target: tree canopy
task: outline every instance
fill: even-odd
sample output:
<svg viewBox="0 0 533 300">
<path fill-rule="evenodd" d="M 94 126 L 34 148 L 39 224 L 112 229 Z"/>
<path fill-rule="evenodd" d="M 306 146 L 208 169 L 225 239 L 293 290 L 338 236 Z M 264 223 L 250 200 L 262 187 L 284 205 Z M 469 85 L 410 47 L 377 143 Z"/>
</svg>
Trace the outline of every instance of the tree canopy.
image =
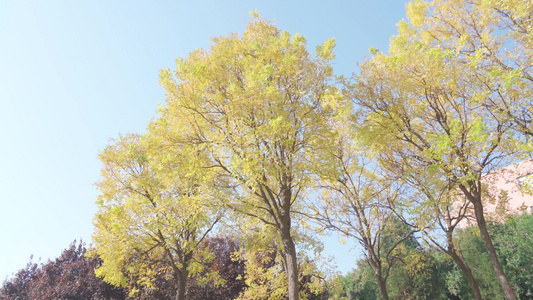
<svg viewBox="0 0 533 300">
<path fill-rule="evenodd" d="M 438 293 L 416 276 L 427 273 L 435 283 L 444 281 L 442 274 L 450 270 L 450 264 L 430 248 L 417 241 L 414 232 L 422 232 L 424 238 L 453 259 L 465 277 L 476 300 L 487 296 L 484 281 L 475 271 L 456 230 L 470 208 L 474 211 L 477 228 L 495 277 L 507 300 L 526 290 L 516 282 L 523 279 L 507 273 L 512 265 L 499 259 L 507 250 L 495 242 L 484 208 L 488 202 L 486 175 L 532 154 L 532 51 L 533 5 L 530 1 L 498 0 L 437 0 L 430 2 L 414 0 L 407 5 L 407 20 L 399 23 L 398 35 L 392 37 L 388 53 L 371 48 L 372 56 L 362 62 L 351 80 L 335 75 L 333 68 L 335 42 L 332 38 L 316 48 L 316 56 L 309 53 L 304 36 L 283 31 L 255 13 L 243 33 L 213 38 L 210 49 L 199 49 L 177 60 L 175 70 L 165 69 L 160 72 L 160 82 L 166 92 L 166 102 L 158 107 L 159 116 L 149 123 L 146 135 L 129 134 L 116 139 L 99 155 L 103 164 L 95 226 L 93 254 L 104 259 L 96 274 L 115 285 L 129 285 L 132 297 L 154 286 L 156 278 L 177 282 L 176 299 L 186 298 L 188 280 L 215 286 L 224 282 L 211 247 L 204 246 L 214 232 L 237 230 L 241 250 L 231 254 L 242 262 L 245 287 L 239 295 L 240 299 L 299 299 L 321 294 L 321 276 L 308 253 L 321 251 L 311 229 L 317 224 L 359 241 L 383 299 L 387 299 L 391 285 L 406 282 L 404 290 L 394 289 L 392 296 Z M 450 286 L 448 296 L 458 296 Z M 361 280 L 361 287 L 375 288 Z M 449 282 L 458 278 L 450 275 Z"/>
<path fill-rule="evenodd" d="M 301 228 L 298 212 L 304 209 L 302 202 L 311 184 L 314 170 L 326 164 L 321 159 L 320 152 L 327 144 L 327 139 L 331 134 L 326 117 L 333 112 L 329 104 L 339 95 L 332 84 L 333 70 L 329 63 L 333 58 L 334 40 L 329 40 L 317 48 L 316 58 L 311 57 L 307 50 L 305 38 L 298 34 L 292 36 L 287 32 L 282 32 L 271 23 L 261 19 L 250 22 L 242 35 L 233 34 L 213 39 L 213 44 L 209 50 L 195 50 L 187 58 L 179 59 L 175 71 L 165 70 L 161 71 L 161 82 L 167 92 L 166 105 L 160 108 L 161 117 L 153 123 L 160 133 L 179 144 L 192 145 L 207 152 L 210 160 L 202 167 L 215 169 L 219 178 L 223 178 L 233 197 L 226 197 L 225 205 L 239 213 L 259 220 L 262 224 L 273 228 L 271 237 L 279 246 L 288 280 L 289 300 L 299 299 L 297 251 L 296 246 Z"/>
<path fill-rule="evenodd" d="M 204 267 L 203 262 L 212 260 L 213 256 L 207 247 L 199 247 L 221 218 L 223 210 L 218 207 L 212 211 L 214 203 L 208 201 L 210 194 L 206 192 L 206 173 L 196 173 L 190 170 L 200 155 L 185 148 L 160 150 L 157 144 L 147 136 L 140 136 L 131 134 L 118 139 L 101 153 L 100 157 L 103 163 L 102 179 L 97 185 L 102 193 L 98 201 L 99 208 L 94 220 L 95 227 L 93 252 L 103 259 L 103 263 L 95 273 L 114 285 L 125 286 L 128 278 L 132 278 L 142 285 L 150 287 L 160 267 L 157 263 L 163 262 L 178 281 L 177 299 L 185 299 L 187 278 L 201 273 Z M 135 289 L 130 292 L 135 295 Z"/>
<path fill-rule="evenodd" d="M 392 172 L 400 173 L 400 177 L 418 174 L 440 177 L 448 192 L 459 191 L 472 205 L 480 232 L 484 240 L 494 268 L 509 299 L 516 299 L 502 269 L 487 229 L 483 208 L 485 201 L 481 180 L 482 176 L 515 162 L 519 159 L 524 143 L 523 133 L 528 131 L 524 123 L 531 108 L 530 89 L 527 61 L 529 45 L 524 39 L 529 35 L 529 31 L 520 29 L 520 25 L 530 24 L 530 16 L 522 14 L 530 6 L 526 5 L 488 1 L 435 1 L 428 3 L 421 1 L 411 1 L 407 8 L 408 21 L 400 22 L 398 35 L 392 38 L 388 55 L 377 51 L 374 56 L 362 65 L 351 95 L 361 111 L 361 135 L 366 136 L 382 157 L 382 162 Z"/>
</svg>

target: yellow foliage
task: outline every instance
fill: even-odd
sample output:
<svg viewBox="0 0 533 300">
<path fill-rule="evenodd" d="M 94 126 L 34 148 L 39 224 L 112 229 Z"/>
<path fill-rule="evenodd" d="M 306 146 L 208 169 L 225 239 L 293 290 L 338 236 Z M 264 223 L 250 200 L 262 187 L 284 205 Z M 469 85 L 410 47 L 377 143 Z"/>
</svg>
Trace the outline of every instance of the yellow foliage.
<svg viewBox="0 0 533 300">
<path fill-rule="evenodd" d="M 99 155 L 103 164 L 101 180 L 97 184 L 100 194 L 97 201 L 98 211 L 94 219 L 95 232 L 93 236 L 94 244 L 90 255 L 98 254 L 104 263 L 96 270 L 96 275 L 115 285 L 124 286 L 130 278 L 136 278 L 136 285 L 150 287 L 154 278 L 162 268 L 177 269 L 195 276 L 203 271 L 203 262 L 214 259 L 207 248 L 200 248 L 200 244 L 220 218 L 222 212 L 213 197 L 217 193 L 209 194 L 208 186 L 211 179 L 209 172 L 202 172 L 196 168 L 197 161 L 202 159 L 202 153 L 191 151 L 186 147 L 172 148 L 164 146 L 156 137 L 149 135 L 142 136 L 131 134 L 117 139 Z"/>
</svg>

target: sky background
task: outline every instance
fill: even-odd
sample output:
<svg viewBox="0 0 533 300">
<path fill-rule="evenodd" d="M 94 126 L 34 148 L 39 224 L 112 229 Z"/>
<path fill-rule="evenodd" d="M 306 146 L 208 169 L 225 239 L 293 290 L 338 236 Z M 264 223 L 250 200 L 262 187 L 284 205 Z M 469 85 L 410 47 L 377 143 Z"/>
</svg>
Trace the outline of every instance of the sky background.
<svg viewBox="0 0 533 300">
<path fill-rule="evenodd" d="M 56 257 L 76 239 L 91 243 L 92 218 L 96 210 L 95 200 L 97 192 L 93 184 L 99 179 L 100 165 L 97 155 L 108 144 L 110 139 L 126 133 L 143 133 L 148 122 L 156 116 L 157 104 L 165 102 L 164 93 L 158 82 L 159 70 L 169 67 L 174 70 L 176 58 L 183 57 L 195 49 L 210 47 L 210 38 L 244 30 L 251 18 L 248 12 L 257 9 L 265 19 L 274 20 L 279 29 L 306 36 L 310 52 L 327 38 L 335 37 L 337 42 L 335 68 L 338 74 L 351 75 L 356 69 L 356 63 L 363 60 L 372 46 L 386 52 L 389 38 L 397 32 L 396 24 L 405 16 L 405 0 L 299 1 L 121 1 L 115 0 L 68 1 L 49 1 L 1 0 L 0 8 L 0 282 L 25 266 L 33 255 L 33 262 L 45 262 Z M 355 267 L 356 252 L 348 252 L 352 245 L 339 245 L 337 237 L 325 238 L 325 254 L 334 256 L 339 271 L 345 273 Z"/>
</svg>

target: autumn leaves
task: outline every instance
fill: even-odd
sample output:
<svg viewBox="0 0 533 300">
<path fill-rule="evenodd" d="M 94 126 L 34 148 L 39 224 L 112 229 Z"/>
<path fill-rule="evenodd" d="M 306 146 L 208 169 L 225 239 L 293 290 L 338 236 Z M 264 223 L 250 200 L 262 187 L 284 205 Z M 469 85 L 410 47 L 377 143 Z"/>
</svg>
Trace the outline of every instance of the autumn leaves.
<svg viewBox="0 0 533 300">
<path fill-rule="evenodd" d="M 385 283 L 390 264 L 380 251 L 380 238 L 388 223 L 399 219 L 412 226 L 406 235 L 397 236 L 397 244 L 416 231 L 432 236 L 436 223 L 441 220 L 453 246 L 453 231 L 448 218 L 456 212 L 452 205 L 459 193 L 475 211 L 480 230 L 490 254 L 493 249 L 483 216 L 483 200 L 480 181 L 481 176 L 519 158 L 526 150 L 531 128 L 530 41 L 524 35 L 531 36 L 531 19 L 522 13 L 529 5 L 507 1 L 482 1 L 464 4 L 452 0 L 428 3 L 413 1 L 408 6 L 409 22 L 401 22 L 399 34 L 392 38 L 389 54 L 373 50 L 373 57 L 361 64 L 359 73 L 350 80 L 335 77 L 331 64 L 335 43 L 332 39 L 319 46 L 315 57 L 308 53 L 304 36 L 283 32 L 265 20 L 257 19 L 250 23 L 242 35 L 234 34 L 214 39 L 210 50 L 197 50 L 177 61 L 176 71 L 163 70 L 159 79 L 167 94 L 166 104 L 159 108 L 160 116 L 152 121 L 145 135 L 128 135 L 115 140 L 100 156 L 103 163 L 98 212 L 95 218 L 94 251 L 105 261 L 97 272 L 108 282 L 123 284 L 127 273 L 148 286 L 153 277 L 150 262 L 165 261 L 180 283 L 177 299 L 185 299 L 185 278 L 202 273 L 202 263 L 213 258 L 198 246 L 212 233 L 237 225 L 244 231 L 260 231 L 262 240 L 243 242 L 277 248 L 284 268 L 279 275 L 287 280 L 279 295 L 294 300 L 300 298 L 299 278 L 305 268 L 301 258 L 306 246 L 314 243 L 307 233 L 315 224 L 339 231 L 358 240 L 365 248 L 377 276 L 382 298 L 388 299 Z M 491 260 L 509 299 L 514 299 L 494 251 Z M 464 218 L 464 211 L 452 218 Z M 426 217 L 432 213 L 434 224 Z"/>
</svg>

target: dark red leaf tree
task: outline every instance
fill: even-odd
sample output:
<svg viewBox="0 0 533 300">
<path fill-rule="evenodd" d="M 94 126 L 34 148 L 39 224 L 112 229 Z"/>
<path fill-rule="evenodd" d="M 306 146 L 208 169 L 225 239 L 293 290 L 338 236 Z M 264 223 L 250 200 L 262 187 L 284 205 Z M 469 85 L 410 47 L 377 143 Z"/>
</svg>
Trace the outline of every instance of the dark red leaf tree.
<svg viewBox="0 0 533 300">
<path fill-rule="evenodd" d="M 85 254 L 87 250 L 84 243 L 74 241 L 68 248 L 63 251 L 59 257 L 44 264 L 39 265 L 31 262 L 23 269 L 16 273 L 12 279 L 5 281 L 0 289 L 0 299 L 40 299 L 44 300 L 53 299 L 61 299 L 65 300 L 70 299 L 110 299 L 121 300 L 126 299 L 126 292 L 121 288 L 113 287 L 94 275 L 94 270 L 101 262 L 99 258 L 87 258 Z"/>
</svg>

